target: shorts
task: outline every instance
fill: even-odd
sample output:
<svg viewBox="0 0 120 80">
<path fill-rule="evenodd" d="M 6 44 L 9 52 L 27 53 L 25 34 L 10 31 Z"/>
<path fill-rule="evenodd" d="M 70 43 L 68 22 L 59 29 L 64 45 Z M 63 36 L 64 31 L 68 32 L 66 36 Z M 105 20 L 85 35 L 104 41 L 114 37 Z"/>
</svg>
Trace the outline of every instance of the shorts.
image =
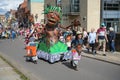
<svg viewBox="0 0 120 80">
<path fill-rule="evenodd" d="M 106 40 L 104 39 L 99 39 L 98 43 L 99 41 L 99 46 L 106 45 Z"/>
</svg>

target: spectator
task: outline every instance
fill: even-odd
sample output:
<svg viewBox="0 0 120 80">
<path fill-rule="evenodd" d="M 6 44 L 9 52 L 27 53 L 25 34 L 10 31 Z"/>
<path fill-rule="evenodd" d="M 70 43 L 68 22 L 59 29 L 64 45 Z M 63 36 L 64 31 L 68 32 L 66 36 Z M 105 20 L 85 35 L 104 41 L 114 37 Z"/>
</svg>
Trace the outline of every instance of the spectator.
<svg viewBox="0 0 120 80">
<path fill-rule="evenodd" d="M 102 23 L 100 28 L 97 30 L 97 34 L 96 41 L 98 44 L 97 49 L 98 51 L 100 47 L 103 46 L 103 56 L 106 56 L 105 50 L 106 48 L 106 42 L 108 42 L 106 30 L 104 27 L 106 26 L 104 25 L 106 24 Z"/>
<path fill-rule="evenodd" d="M 111 28 L 110 26 L 109 31 L 108 38 L 109 44 L 109 48 L 111 52 L 115 52 L 115 41 L 116 35 L 112 26 Z"/>
<path fill-rule="evenodd" d="M 16 34 L 15 30 L 12 30 L 11 33 L 11 37 L 14 42 L 15 37 L 16 39 Z"/>
<path fill-rule="evenodd" d="M 63 34 L 62 30 L 59 35 L 59 40 L 64 43 L 65 43 L 65 39 L 63 35 Z"/>
<path fill-rule="evenodd" d="M 0 23 L 0 27 L 2 30 L 3 26 L 2 23 Z"/>
<path fill-rule="evenodd" d="M 86 47 L 88 39 L 88 35 L 86 29 L 87 28 L 83 28 L 83 37 L 84 43 L 84 47 Z"/>
<path fill-rule="evenodd" d="M 72 31 L 71 27 L 69 25 L 66 29 L 66 32 L 68 35 L 73 34 Z"/>
<path fill-rule="evenodd" d="M 67 44 L 68 48 L 68 50 L 71 50 L 71 45 L 72 39 L 71 35 L 67 35 L 65 42 Z"/>
<path fill-rule="evenodd" d="M 95 48 L 95 43 L 96 37 L 96 33 L 94 31 L 96 30 L 93 28 L 92 27 L 91 31 L 88 36 L 88 49 L 87 47 L 89 53 L 89 48 L 92 47 L 92 53 L 95 54 L 96 53 Z"/>
<path fill-rule="evenodd" d="M 4 28 L 2 31 L 2 36 L 1 34 L 3 40 L 4 39 L 6 38 L 6 32 Z"/>
<path fill-rule="evenodd" d="M 0 27 L 0 40 L 2 37 L 2 29 Z"/>
</svg>

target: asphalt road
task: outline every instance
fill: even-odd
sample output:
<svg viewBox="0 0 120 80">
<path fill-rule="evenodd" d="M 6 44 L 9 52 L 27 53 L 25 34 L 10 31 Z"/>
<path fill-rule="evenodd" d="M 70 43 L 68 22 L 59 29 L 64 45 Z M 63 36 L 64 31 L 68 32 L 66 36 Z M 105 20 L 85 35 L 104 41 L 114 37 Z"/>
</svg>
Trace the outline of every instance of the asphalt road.
<svg viewBox="0 0 120 80">
<path fill-rule="evenodd" d="M 83 56 L 80 62 L 79 67 L 78 66 L 79 71 L 74 71 L 76 70 L 71 69 L 69 62 L 70 61 L 62 62 L 58 62 L 53 64 L 49 64 L 49 63 L 43 60 L 38 60 L 38 64 L 34 64 L 30 62 L 26 62 L 24 56 L 26 52 L 25 53 L 23 39 L 21 38 L 19 38 L 14 41 L 8 40 L 0 40 L 0 54 L 6 56 L 7 59 L 11 62 L 16 65 L 16 67 L 29 75 L 30 75 L 37 78 L 33 79 L 36 80 L 120 80 L 120 66 L 104 62 L 88 58 L 84 57 Z"/>
</svg>

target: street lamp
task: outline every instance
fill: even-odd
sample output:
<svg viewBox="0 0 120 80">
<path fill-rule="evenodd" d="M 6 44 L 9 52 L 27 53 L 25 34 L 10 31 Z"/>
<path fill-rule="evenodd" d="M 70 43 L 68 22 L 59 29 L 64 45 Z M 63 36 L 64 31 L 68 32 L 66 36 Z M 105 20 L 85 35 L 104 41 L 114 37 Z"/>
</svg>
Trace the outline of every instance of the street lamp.
<svg viewBox="0 0 120 80">
<path fill-rule="evenodd" d="M 86 16 L 84 16 L 83 19 L 83 21 L 86 21 Z"/>
</svg>

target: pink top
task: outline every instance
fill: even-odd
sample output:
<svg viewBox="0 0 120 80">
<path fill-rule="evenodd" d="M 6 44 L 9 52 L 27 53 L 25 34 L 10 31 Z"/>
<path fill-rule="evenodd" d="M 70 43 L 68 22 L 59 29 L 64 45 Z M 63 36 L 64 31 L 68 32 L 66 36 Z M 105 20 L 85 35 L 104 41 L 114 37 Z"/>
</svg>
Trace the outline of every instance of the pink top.
<svg viewBox="0 0 120 80">
<path fill-rule="evenodd" d="M 72 52 L 72 59 L 75 60 L 80 60 L 81 59 L 81 55 L 77 55 L 79 54 L 76 52 Z"/>
</svg>

